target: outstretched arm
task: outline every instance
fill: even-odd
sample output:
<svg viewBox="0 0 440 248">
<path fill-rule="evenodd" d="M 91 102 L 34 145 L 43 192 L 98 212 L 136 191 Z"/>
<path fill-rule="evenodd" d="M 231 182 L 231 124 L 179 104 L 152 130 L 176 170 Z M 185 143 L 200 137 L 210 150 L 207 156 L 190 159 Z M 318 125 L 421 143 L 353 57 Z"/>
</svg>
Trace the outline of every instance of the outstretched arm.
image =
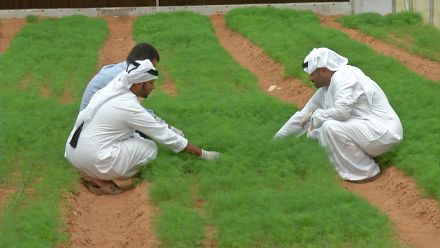
<svg viewBox="0 0 440 248">
<path fill-rule="evenodd" d="M 219 158 L 221 154 L 215 151 L 206 151 L 197 146 L 192 144 L 188 142 L 188 143 L 184 150 L 185 152 L 196 155 L 205 160 L 215 160 Z"/>
<path fill-rule="evenodd" d="M 185 152 L 195 155 L 200 156 L 202 155 L 202 149 L 199 147 L 188 142 L 187 146 L 184 149 Z"/>
<path fill-rule="evenodd" d="M 277 132 L 273 138 L 282 138 L 289 135 L 294 135 L 299 136 L 303 134 L 307 131 L 311 115 L 314 111 L 322 107 L 323 97 L 323 93 L 320 88 L 312 97 L 304 107 L 302 110 L 295 113 Z"/>
</svg>

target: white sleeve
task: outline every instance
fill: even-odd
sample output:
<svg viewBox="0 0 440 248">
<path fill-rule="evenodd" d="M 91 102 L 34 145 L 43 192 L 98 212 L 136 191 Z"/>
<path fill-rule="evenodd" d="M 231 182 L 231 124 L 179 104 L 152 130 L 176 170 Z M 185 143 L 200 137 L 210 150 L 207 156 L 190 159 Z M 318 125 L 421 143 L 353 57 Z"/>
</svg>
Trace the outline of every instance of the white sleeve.
<svg viewBox="0 0 440 248">
<path fill-rule="evenodd" d="M 308 130 L 305 128 L 301 128 L 299 125 L 301 121 L 304 117 L 305 113 L 301 111 L 298 111 L 278 130 L 274 137 L 275 138 L 282 138 L 289 135 L 294 135 L 299 136 L 305 133 Z"/>
<path fill-rule="evenodd" d="M 281 138 L 290 135 L 302 136 L 308 129 L 308 124 L 303 129 L 299 126 L 304 117 L 315 111 L 317 109 L 322 107 L 323 93 L 321 89 L 318 89 L 307 103 L 302 110 L 295 113 L 281 128 L 275 135 L 274 138 Z"/>
<path fill-rule="evenodd" d="M 134 129 L 143 133 L 151 138 L 157 142 L 165 145 L 174 152 L 177 153 L 183 150 L 188 144 L 188 140 L 169 129 L 167 124 L 158 122 L 152 115 L 142 108 L 144 111 L 134 111 L 129 114 L 128 123 Z"/>
<path fill-rule="evenodd" d="M 327 109 L 318 109 L 313 112 L 312 119 L 315 128 L 321 127 L 324 122 L 328 120 L 334 120 L 343 121 L 348 120 L 351 115 L 352 110 L 356 99 L 353 98 L 354 92 L 354 87 L 357 82 L 356 77 L 348 77 L 345 75 L 338 75 L 338 77 L 332 80 L 332 82 L 335 94 L 334 95 L 334 102 L 333 106 Z"/>
</svg>

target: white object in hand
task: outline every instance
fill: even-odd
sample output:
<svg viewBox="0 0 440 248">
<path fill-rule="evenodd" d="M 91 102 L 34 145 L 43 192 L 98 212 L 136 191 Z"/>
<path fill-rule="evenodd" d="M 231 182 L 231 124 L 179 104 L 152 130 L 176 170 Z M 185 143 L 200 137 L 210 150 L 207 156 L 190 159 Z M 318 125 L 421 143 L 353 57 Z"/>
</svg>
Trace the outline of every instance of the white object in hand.
<svg viewBox="0 0 440 248">
<path fill-rule="evenodd" d="M 220 157 L 220 153 L 215 151 L 206 151 L 202 149 L 202 153 L 200 157 L 205 160 L 215 160 L 219 158 Z"/>
</svg>

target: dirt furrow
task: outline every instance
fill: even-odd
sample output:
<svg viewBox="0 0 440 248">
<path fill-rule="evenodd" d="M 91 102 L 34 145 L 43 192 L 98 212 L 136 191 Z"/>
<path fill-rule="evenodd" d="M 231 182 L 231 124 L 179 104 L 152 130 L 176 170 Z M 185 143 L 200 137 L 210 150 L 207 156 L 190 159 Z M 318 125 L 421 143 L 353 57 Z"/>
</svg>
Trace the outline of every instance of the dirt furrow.
<svg viewBox="0 0 440 248">
<path fill-rule="evenodd" d="M 132 39 L 132 24 L 135 18 L 136 17 L 130 16 L 105 16 L 101 18 L 106 20 L 108 24 L 109 28 L 109 35 L 103 47 L 100 51 L 100 57 L 98 66 L 99 70 L 103 65 L 117 63 L 124 61 L 127 57 L 130 50 L 134 47 L 135 43 Z"/>
<path fill-rule="evenodd" d="M 83 248 L 92 247 L 159 247 L 160 243 L 154 234 L 152 226 L 152 217 L 159 211 L 150 202 L 148 195 L 149 183 L 142 183 L 135 188 L 115 196 L 98 196 L 90 192 L 82 185 L 78 185 L 79 191 L 77 195 L 68 196 L 69 199 L 67 204 L 66 215 L 67 230 L 70 236 L 69 247 L 79 247 Z M 131 32 L 133 17 L 103 17 L 108 23 L 110 31 L 108 38 L 100 52 L 99 69 L 105 64 L 116 63 L 125 60 L 134 43 L 131 37 Z"/>
<path fill-rule="evenodd" d="M 81 185 L 77 196 L 71 195 L 69 198 L 69 207 L 70 217 L 67 222 L 67 230 L 70 235 L 70 242 L 69 247 L 75 248 L 117 247 L 158 247 L 159 243 L 154 234 L 151 227 L 152 216 L 157 213 L 157 209 L 151 206 L 149 202 L 148 193 L 149 183 L 144 183 L 131 190 L 127 191 L 120 195 L 110 196 L 98 196 L 90 192 Z"/>
<path fill-rule="evenodd" d="M 4 53 L 9 46 L 10 43 L 15 34 L 26 24 L 26 20 L 24 19 L 10 18 L 12 19 L 2 19 L 0 22 L 0 54 Z"/>
<path fill-rule="evenodd" d="M 366 199 L 372 204 L 388 215 L 389 219 L 394 222 L 399 235 L 402 241 L 407 243 L 416 247 L 436 247 L 440 242 L 440 208 L 438 202 L 432 199 L 424 198 L 418 189 L 414 180 L 404 175 L 405 174 L 394 166 L 385 170 L 381 176 L 373 182 L 362 184 L 358 184 L 343 182 L 342 186 L 346 189 L 351 191 Z M 282 66 L 277 64 L 270 59 L 262 50 L 240 35 L 229 30 L 225 24 L 224 16 L 219 14 L 210 16 L 220 42 L 225 48 L 241 65 L 257 75 L 262 90 L 266 91 L 270 84 L 274 84 L 279 81 L 283 72 Z M 276 92 L 272 95 L 279 98 L 302 107 L 313 93 L 312 89 L 306 87 L 304 83 L 297 79 L 292 80 L 281 81 L 285 84 L 280 84 L 284 92 Z M 264 73 L 266 77 L 263 79 L 258 74 L 265 68 L 270 68 L 274 73 Z M 294 84 L 294 86 L 286 87 L 286 84 Z M 288 94 L 291 89 L 296 92 Z"/>
<path fill-rule="evenodd" d="M 16 192 L 16 188 L 12 188 L 14 187 L 7 185 L 2 185 L 4 184 L 0 185 L 0 211 L 1 211 L 5 208 L 7 203 L 10 199 L 12 195 L 12 194 Z"/>
<path fill-rule="evenodd" d="M 313 93 L 313 90 L 303 82 L 298 79 L 290 77 L 283 77 L 284 71 L 283 66 L 269 58 L 262 49 L 257 46 L 237 33 L 229 30 L 226 25 L 223 15 L 219 14 L 215 14 L 210 17 L 215 29 L 217 37 L 220 43 L 230 54 L 236 61 L 255 75 L 256 75 L 262 90 L 275 97 L 277 97 L 283 100 L 294 103 L 300 107 L 303 107 Z"/>
<path fill-rule="evenodd" d="M 416 247 L 421 248 L 425 247 L 428 248 L 440 247 L 440 210 L 438 202 L 432 199 L 422 197 L 416 185 L 415 181 L 393 166 L 384 170 L 382 175 L 376 180 L 372 182 L 363 184 L 357 184 L 345 182 L 342 183 L 343 187 L 367 199 L 373 205 L 377 207 L 387 214 L 390 219 L 394 222 L 401 240 Z"/>
<path fill-rule="evenodd" d="M 321 16 L 321 21 L 322 25 L 330 28 L 337 29 L 346 33 L 349 37 L 353 39 L 361 42 L 367 45 L 377 52 L 386 55 L 395 59 L 399 61 L 404 64 L 407 68 L 422 76 L 431 80 L 440 80 L 440 63 L 435 61 L 411 54 L 406 50 L 392 45 L 370 36 L 356 30 L 344 27 L 335 20 L 341 16 Z"/>
</svg>

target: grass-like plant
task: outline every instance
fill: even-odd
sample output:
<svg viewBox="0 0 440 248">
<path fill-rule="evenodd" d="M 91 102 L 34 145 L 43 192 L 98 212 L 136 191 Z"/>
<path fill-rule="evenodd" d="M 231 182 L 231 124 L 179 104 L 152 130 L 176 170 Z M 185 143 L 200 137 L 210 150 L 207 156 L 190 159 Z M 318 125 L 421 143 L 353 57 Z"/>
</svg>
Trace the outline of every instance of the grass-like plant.
<svg viewBox="0 0 440 248">
<path fill-rule="evenodd" d="M 357 29 L 372 36 L 376 37 L 390 43 L 406 49 L 413 53 L 421 55 L 436 61 L 440 61 L 440 30 L 424 23 L 421 14 L 414 12 L 401 12 L 396 14 L 390 14 L 383 16 L 376 13 L 364 13 L 357 15 L 350 15 L 337 19 L 340 23 L 347 27 Z"/>
<path fill-rule="evenodd" d="M 28 88 L 39 91 L 41 88 L 46 87 L 51 91 L 53 96 L 58 97 L 62 96 L 66 91 L 74 98 L 81 96 L 85 85 L 88 81 L 91 74 L 95 71 L 98 57 L 97 50 L 99 49 L 103 39 L 108 35 L 108 29 L 103 19 L 97 19 L 87 18 L 83 16 L 71 16 L 59 19 L 50 18 L 37 23 L 29 23 L 23 27 L 12 41 L 8 49 L 0 58 L 1 67 L 0 68 L 0 89 L 3 90 L 7 88 Z"/>
<path fill-rule="evenodd" d="M 0 217 L 0 247 L 52 247 L 68 239 L 62 229 L 61 209 L 62 195 L 68 190 L 72 190 L 72 186 L 78 175 L 64 158 L 64 146 L 78 110 L 79 97 L 76 104 L 60 105 L 56 97 L 42 98 L 39 93 L 40 87 L 45 84 L 61 91 L 66 87 L 77 92 L 82 91 L 97 64 L 98 48 L 103 44 L 107 31 L 105 23 L 101 20 L 78 16 L 52 19 L 28 25 L 16 35 L 10 47 L 0 58 L 0 80 L 1 84 L 0 97 L 0 184 L 16 188 L 3 207 Z M 32 76 L 27 90 L 20 89 L 21 81 Z"/>
<path fill-rule="evenodd" d="M 32 15 L 27 15 L 26 18 L 26 22 L 29 23 L 37 23 L 39 20 L 38 16 Z"/>
<path fill-rule="evenodd" d="M 336 51 L 349 59 L 349 64 L 359 67 L 382 87 L 391 104 L 401 119 L 404 129 L 404 142 L 394 151 L 382 156 L 382 163 L 393 164 L 403 169 L 408 175 L 413 176 L 421 187 L 431 196 L 440 199 L 440 171 L 439 167 L 440 141 L 438 107 L 440 103 L 440 84 L 423 78 L 410 71 L 400 63 L 393 59 L 376 53 L 365 45 L 351 39 L 342 32 L 320 26 L 319 17 L 311 12 L 288 10 L 281 10 L 273 8 L 249 8 L 233 10 L 226 15 L 227 22 L 230 28 L 241 33 L 263 48 L 267 53 L 285 66 L 287 75 L 303 78 L 307 76 L 300 66 L 304 58 L 313 47 L 327 47 Z M 290 114 L 285 114 L 284 121 L 288 118 Z"/>
<path fill-rule="evenodd" d="M 295 108 L 263 93 L 257 87 L 256 78 L 237 64 L 218 43 L 212 25 L 207 17 L 185 12 L 138 17 L 134 27 L 134 37 L 137 42 L 150 42 L 162 53 L 158 69 L 165 68 L 176 87 L 179 96 L 171 97 L 157 90 L 145 103 L 170 123 L 183 130 L 190 141 L 203 147 L 220 151 L 224 156 L 217 162 L 207 162 L 186 154 L 176 155 L 160 146 L 159 157 L 144 171 L 144 175 L 154 182 L 151 191 L 152 198 L 162 208 L 156 222 L 156 229 L 165 247 L 195 247 L 201 245 L 204 224 L 215 225 L 218 247 L 391 247 L 394 243 L 392 230 L 386 217 L 370 206 L 367 202 L 340 188 L 334 172 L 325 153 L 318 144 L 303 138 L 288 138 L 277 142 L 272 139 L 274 134 Z M 195 205 L 198 198 L 203 198 L 205 214 L 201 215 Z"/>
</svg>

